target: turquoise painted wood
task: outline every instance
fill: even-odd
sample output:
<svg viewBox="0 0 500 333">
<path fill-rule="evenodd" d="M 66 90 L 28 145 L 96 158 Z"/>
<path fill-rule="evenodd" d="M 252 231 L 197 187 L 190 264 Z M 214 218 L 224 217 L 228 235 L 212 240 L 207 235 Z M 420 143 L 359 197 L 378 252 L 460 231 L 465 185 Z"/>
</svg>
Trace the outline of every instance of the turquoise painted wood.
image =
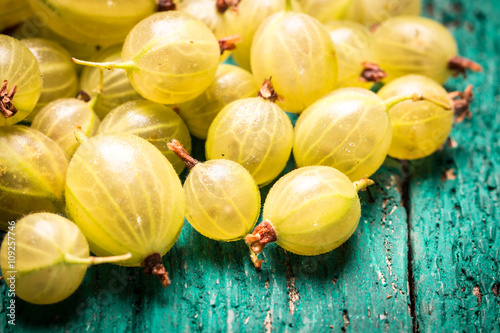
<svg viewBox="0 0 500 333">
<path fill-rule="evenodd" d="M 163 331 L 227 331 L 275 329 L 282 330 L 295 328 L 305 331 L 315 330 L 346 329 L 378 331 L 388 329 L 411 330 L 411 323 L 407 285 L 407 227 L 405 210 L 400 205 L 402 176 L 400 164 L 391 160 L 374 178 L 377 182 L 370 201 L 367 193 L 362 193 L 363 215 L 359 227 L 353 237 L 339 249 L 324 255 L 310 258 L 288 254 L 276 246 L 270 246 L 265 253 L 265 264 L 261 273 L 255 270 L 248 257 L 248 248 L 242 242 L 220 243 L 203 237 L 186 224 L 178 242 L 164 260 L 173 282 L 167 289 L 163 289 L 155 278 L 142 274 L 140 268 L 126 268 L 109 265 L 91 267 L 82 285 L 74 295 L 59 304 L 39 307 L 17 299 L 17 329 L 53 332 L 70 330 L 113 331 L 147 330 L 156 329 Z M 15 331 L 6 322 L 5 314 L 7 301 L 5 285 L 2 285 L 3 305 L 0 322 L 3 331 Z M 202 143 L 197 141 L 195 155 L 202 156 Z M 287 172 L 293 168 L 293 163 L 288 163 Z M 261 190 L 264 197 L 269 187 Z"/>
<path fill-rule="evenodd" d="M 223 332 L 254 331 L 325 332 L 464 331 L 500 331 L 499 263 L 500 227 L 499 194 L 500 172 L 499 136 L 500 111 L 496 104 L 500 99 L 498 72 L 500 64 L 500 11 L 492 0 L 487 2 L 435 0 L 425 2 L 425 14 L 448 24 L 459 41 L 462 54 L 479 61 L 485 68 L 485 73 L 470 75 L 468 80 L 476 86 L 477 99 L 473 106 L 474 117 L 456 126 L 452 135 L 458 146 L 454 148 L 446 147 L 429 158 L 403 166 L 400 162 L 389 158 L 373 178 L 378 183 L 367 192 L 361 193 L 363 215 L 358 228 L 350 240 L 338 249 L 318 257 L 303 257 L 287 253 L 277 246 L 266 247 L 262 272 L 255 271 L 248 257 L 248 249 L 242 242 L 220 243 L 201 236 L 186 223 L 178 242 L 163 259 L 173 284 L 164 290 L 155 278 L 142 274 L 141 269 L 104 265 L 90 268 L 81 287 L 68 299 L 58 304 L 47 306 L 32 305 L 17 299 L 17 319 L 15 328 L 7 324 L 6 285 L 0 284 L 0 331 L 64 332 L 68 331 L 113 332 L 151 331 L 170 332 Z M 203 141 L 194 141 L 194 155 L 203 160 Z M 456 78 L 448 83 L 448 89 L 465 88 L 465 81 Z M 442 174 L 448 170 L 449 177 L 454 179 L 442 180 Z M 264 199 L 269 186 L 261 190 Z M 295 167 L 291 160 L 286 171 Z"/>
<path fill-rule="evenodd" d="M 476 99 L 473 105 L 473 118 L 455 126 L 451 137 L 457 142 L 457 147 L 445 147 L 443 151 L 419 162 L 412 163 L 409 172 L 410 227 L 417 324 L 421 332 L 435 332 L 439 326 L 444 331 L 500 332 L 500 298 L 499 294 L 500 272 L 500 116 L 498 104 L 500 100 L 500 80 L 499 76 L 500 56 L 500 3 L 496 1 L 478 1 L 466 0 L 459 4 L 449 1 L 434 2 L 430 16 L 448 25 L 458 40 L 461 54 L 479 61 L 484 67 L 484 74 L 469 76 L 468 80 L 456 79 L 449 82 L 448 90 L 465 89 L 466 82 L 475 85 Z M 443 181 L 441 177 L 447 170 L 451 178 Z"/>
<path fill-rule="evenodd" d="M 274 329 L 282 330 L 296 328 L 307 331 L 349 328 L 359 330 L 411 329 L 407 287 L 407 226 L 405 209 L 400 206 L 402 177 L 400 165 L 392 160 L 373 178 L 378 182 L 372 191 L 373 203 L 366 193 L 362 193 L 363 216 L 355 235 L 338 250 L 318 257 L 301 257 L 286 253 L 277 246 L 266 248 L 264 269 L 259 273 L 255 270 L 248 257 L 248 249 L 242 242 L 220 243 L 203 237 L 186 224 L 178 242 L 164 260 L 173 282 L 167 289 L 163 289 L 155 278 L 142 274 L 140 269 L 118 267 L 111 265 L 91 267 L 83 284 L 73 296 L 61 303 L 49 306 L 36 306 L 17 300 L 17 328 L 51 332 L 75 329 L 95 331 L 109 330 L 118 331 L 160 329 L 164 331 L 228 331 Z M 1 327 L 7 331 L 14 331 L 6 323 L 5 312 L 0 317 Z M 6 311 L 5 285 L 1 285 L 4 299 L 2 312 Z M 261 192 L 266 195 L 268 187 Z"/>
</svg>

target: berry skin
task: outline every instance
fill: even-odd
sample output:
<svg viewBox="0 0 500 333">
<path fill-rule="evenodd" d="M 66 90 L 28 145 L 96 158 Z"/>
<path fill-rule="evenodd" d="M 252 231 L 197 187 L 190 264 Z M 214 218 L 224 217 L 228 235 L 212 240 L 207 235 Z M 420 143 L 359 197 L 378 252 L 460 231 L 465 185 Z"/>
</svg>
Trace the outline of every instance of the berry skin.
<svg viewBox="0 0 500 333">
<path fill-rule="evenodd" d="M 319 98 L 333 90 L 337 81 L 337 59 L 335 49 L 330 36 L 322 24 L 314 18 L 304 14 L 287 11 L 282 11 L 267 18 L 260 26 L 253 39 L 251 53 L 251 68 L 257 82 L 262 82 L 266 79 L 272 78 L 275 89 L 284 98 L 276 103 L 283 109 L 289 112 L 300 113 Z"/>
<path fill-rule="evenodd" d="M 15 283 L 15 292 L 18 297 L 28 302 L 36 304 L 51 304 L 59 302 L 67 298 L 78 288 L 82 281 L 89 265 L 116 262 L 128 259 L 130 254 L 113 257 L 89 257 L 89 246 L 84 236 L 73 222 L 59 215 L 48 213 L 38 213 L 25 216 L 11 227 L 12 233 L 7 234 L 3 240 L 0 252 L 0 261 L 4 280 Z M 16 260 L 11 260 L 14 255 Z"/>
<path fill-rule="evenodd" d="M 442 85 L 452 74 L 463 73 L 468 69 L 475 71 L 481 71 L 481 66 L 467 59 L 459 57 L 456 41 L 447 28 L 441 24 L 428 18 L 413 16 L 401 16 L 390 19 L 379 26 L 374 32 L 375 50 L 378 64 L 387 72 L 387 82 L 402 76 L 412 74 L 417 74 L 429 77 Z"/>
<path fill-rule="evenodd" d="M 16 124 L 26 118 L 34 109 L 40 97 L 42 89 L 42 78 L 40 68 L 36 58 L 28 48 L 19 41 L 11 37 L 4 35 L 0 35 L 0 126 Z"/>
<path fill-rule="evenodd" d="M 335 168 L 346 174 L 353 181 L 370 176 L 375 173 L 385 160 L 392 138 L 392 129 L 386 106 L 383 100 L 371 91 L 360 88 L 344 88 L 335 91 L 319 100 L 305 111 L 299 118 L 295 127 L 294 145 L 293 152 L 297 166 L 324 165 Z"/>
<path fill-rule="evenodd" d="M 393 139 L 390 147 L 388 151 L 388 155 L 395 158 L 409 160 L 417 159 L 425 157 L 437 151 L 441 145 L 445 142 L 450 133 L 452 128 L 454 115 L 452 110 L 428 101 L 406 101 L 396 105 L 389 110 L 389 116 L 391 120 L 393 132 Z M 416 92 L 433 98 L 447 105 L 451 105 L 451 102 L 445 89 L 438 83 L 429 78 L 419 75 L 407 75 L 390 82 L 381 89 L 377 94 L 383 99 L 388 99 L 398 95 Z"/>
<path fill-rule="evenodd" d="M 140 22 L 129 32 L 122 49 L 122 62 L 108 62 L 102 63 L 90 62 L 73 59 L 73 61 L 79 64 L 106 69 L 125 69 L 132 85 L 146 99 L 161 104 L 173 104 L 185 102 L 196 97 L 209 87 L 214 78 L 219 63 L 221 51 L 218 41 L 210 30 L 205 24 L 191 16 L 178 11 L 168 11 L 154 14 Z"/>
<path fill-rule="evenodd" d="M 248 235 L 245 239 L 253 252 L 252 259 L 258 269 L 263 262 L 255 258 L 262 250 L 267 243 L 275 242 L 284 249 L 293 253 L 310 256 L 317 255 L 331 251 L 345 242 L 354 232 L 358 224 L 361 214 L 360 201 L 357 192 L 374 183 L 368 179 L 362 179 L 353 183 L 341 172 L 333 168 L 322 166 L 311 166 L 297 169 L 282 177 L 271 189 L 266 199 L 263 212 L 263 222 L 257 226 L 252 234 Z"/>
<path fill-rule="evenodd" d="M 112 256 L 130 252 L 133 257 L 119 264 L 126 266 L 145 266 L 149 272 L 158 276 L 165 287 L 169 284 L 167 274 L 161 262 L 161 258 L 176 242 L 184 221 L 185 203 L 181 182 L 172 166 L 159 150 L 145 140 L 134 135 L 122 134 L 101 134 L 83 142 L 74 155 L 68 168 L 65 195 L 68 214 L 89 241 L 91 251 L 100 256 Z"/>
<path fill-rule="evenodd" d="M 205 236 L 215 240 L 230 241 L 241 239 L 252 230 L 260 215 L 261 201 L 258 186 L 248 171 L 236 162 L 221 159 L 207 161 L 202 163 L 192 158 L 177 140 L 173 140 L 169 145 L 170 149 L 176 153 L 186 164 L 190 172 L 184 184 L 184 192 L 186 200 L 186 217 L 190 224 L 199 232 Z"/>
<path fill-rule="evenodd" d="M 12 125 L 0 127 L 0 177 L 0 196 L 1 200 L 0 211 L 0 230 L 6 230 L 9 221 L 15 221 L 27 214 L 40 211 L 58 213 L 64 213 L 64 188 L 66 172 L 68 167 L 68 159 L 65 153 L 59 145 L 37 130 L 24 126 Z"/>
</svg>

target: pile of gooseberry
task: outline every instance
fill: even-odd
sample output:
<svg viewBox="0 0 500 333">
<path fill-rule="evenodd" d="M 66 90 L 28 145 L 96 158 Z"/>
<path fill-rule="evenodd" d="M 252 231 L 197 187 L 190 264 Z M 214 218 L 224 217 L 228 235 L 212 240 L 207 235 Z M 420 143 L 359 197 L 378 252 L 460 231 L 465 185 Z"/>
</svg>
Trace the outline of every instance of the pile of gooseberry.
<svg viewBox="0 0 500 333">
<path fill-rule="evenodd" d="M 481 70 L 481 65 L 458 55 L 456 41 L 444 25 L 420 16 L 420 0 L 393 1 L 389 0 L 132 0 L 84 1 L 0 0 L 0 7 L 8 9 L 0 17 L 0 48 L 0 229 L 7 232 L 0 250 L 0 262 L 4 279 L 16 279 L 16 296 L 38 305 L 63 301 L 77 289 L 89 265 L 103 263 L 143 267 L 146 273 L 156 275 L 165 287 L 170 281 L 161 258 L 174 246 L 186 219 L 197 232 L 216 241 L 246 241 L 254 267 L 261 269 L 263 262 L 258 256 L 271 241 L 294 254 L 311 256 L 329 252 L 346 242 L 356 229 L 361 215 L 359 192 L 374 183 L 368 178 L 380 168 L 387 156 L 403 160 L 422 159 L 434 153 L 448 139 L 455 118 L 462 120 L 468 114 L 473 90 L 448 93 L 441 85 L 452 75 Z M 191 156 L 192 137 L 205 141 L 206 162 Z M 260 188 L 275 182 L 262 206 Z M 296 169 L 278 178 L 293 155 Z M 290 118 L 298 118 L 294 128 Z"/>
</svg>

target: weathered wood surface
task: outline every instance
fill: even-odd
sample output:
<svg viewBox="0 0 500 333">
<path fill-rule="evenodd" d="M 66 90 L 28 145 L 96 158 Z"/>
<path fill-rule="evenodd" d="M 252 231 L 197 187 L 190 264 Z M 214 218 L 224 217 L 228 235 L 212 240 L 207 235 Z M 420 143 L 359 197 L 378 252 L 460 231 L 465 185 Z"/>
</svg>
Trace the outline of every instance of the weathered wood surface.
<svg viewBox="0 0 500 333">
<path fill-rule="evenodd" d="M 500 100 L 500 3 L 496 1 L 478 1 L 468 0 L 459 2 L 447 1 L 426 1 L 433 4 L 429 16 L 446 24 L 457 38 L 462 55 L 476 60 L 484 66 L 484 74 L 470 75 L 467 81 L 461 79 L 449 80 L 448 90 L 465 89 L 466 82 L 475 85 L 476 98 L 473 107 L 473 118 L 455 126 L 451 136 L 457 143 L 456 147 L 445 147 L 443 151 L 421 161 L 412 163 L 409 169 L 409 189 L 411 250 L 417 323 L 421 332 L 447 331 L 488 332 L 500 332 L 500 210 L 499 206 L 500 182 L 500 114 L 498 104 Z"/>
<path fill-rule="evenodd" d="M 352 238 L 340 248 L 328 254 L 310 258 L 288 254 L 275 245 L 265 250 L 265 263 L 262 272 L 255 271 L 248 257 L 248 248 L 243 242 L 221 243 L 203 237 L 186 224 L 178 242 L 164 260 L 173 282 L 166 290 L 153 277 L 143 275 L 140 268 L 126 268 L 109 265 L 91 267 L 82 285 L 73 296 L 61 303 L 49 306 L 36 306 L 17 300 L 17 330 L 56 331 L 76 330 L 103 331 L 158 330 L 167 332 L 184 331 L 296 330 L 304 331 L 342 329 L 357 331 L 411 330 L 411 323 L 407 285 L 407 228 L 406 213 L 401 204 L 402 171 L 399 163 L 390 160 L 374 178 L 378 183 L 372 190 L 373 203 L 366 193 L 362 193 L 363 213 L 358 229 Z M 5 285 L 2 285 L 3 307 L 0 316 L 0 326 L 5 332 L 15 331 L 8 323 L 5 315 L 7 302 Z M 198 142 L 196 156 L 202 155 L 202 144 Z M 262 190 L 263 196 L 268 192 L 268 187 Z M 288 171 L 294 167 L 289 162 Z"/>
<path fill-rule="evenodd" d="M 163 260 L 172 280 L 172 285 L 164 290 L 153 277 L 143 275 L 140 268 L 126 268 L 110 265 L 91 267 L 82 285 L 73 296 L 61 303 L 49 306 L 35 306 L 17 299 L 16 328 L 7 325 L 6 308 L 8 300 L 5 285 L 1 283 L 0 332 L 26 331 L 47 332 L 80 331 L 105 332 L 153 331 L 167 332 L 298 331 L 372 332 L 383 331 L 500 331 L 499 258 L 500 213 L 498 206 L 500 174 L 499 133 L 499 110 L 495 103 L 500 101 L 498 72 L 500 48 L 499 25 L 500 11 L 493 2 L 462 1 L 460 6 L 450 0 L 433 0 L 433 10 L 425 6 L 425 14 L 448 23 L 459 40 L 463 54 L 480 61 L 485 67 L 485 74 L 469 75 L 477 90 L 474 118 L 456 126 L 452 136 L 458 143 L 457 148 L 447 148 L 420 162 L 409 164 L 405 173 L 398 161 L 389 159 L 373 179 L 378 183 L 369 192 L 361 194 L 363 214 L 358 228 L 352 238 L 338 249 L 318 257 L 303 257 L 287 253 L 277 246 L 266 247 L 262 272 L 255 271 L 248 257 L 248 249 L 242 242 L 220 243 L 201 236 L 186 223 L 178 242 Z M 441 181 L 442 172 L 454 169 L 457 178 Z M 451 80 L 448 88 L 465 88 L 464 80 Z M 195 142 L 196 157 L 203 157 L 203 142 Z M 287 171 L 294 167 L 290 162 Z"/>
</svg>

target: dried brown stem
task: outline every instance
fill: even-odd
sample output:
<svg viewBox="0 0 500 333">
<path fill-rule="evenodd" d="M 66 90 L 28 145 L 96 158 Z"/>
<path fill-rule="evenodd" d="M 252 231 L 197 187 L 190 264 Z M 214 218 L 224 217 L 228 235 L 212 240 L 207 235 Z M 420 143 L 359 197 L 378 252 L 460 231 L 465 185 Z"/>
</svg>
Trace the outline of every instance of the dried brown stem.
<svg viewBox="0 0 500 333">
<path fill-rule="evenodd" d="M 162 261 L 161 254 L 155 253 L 146 258 L 140 266 L 145 267 L 144 273 L 149 274 L 156 275 L 164 287 L 168 287 L 170 285 L 170 281 L 168 277 L 168 273 L 166 271 Z"/>
<path fill-rule="evenodd" d="M 359 79 L 359 80 L 363 82 L 379 82 L 383 79 L 387 77 L 387 73 L 378 66 L 377 64 L 368 62 L 365 62 L 362 64 L 364 68 Z"/>
<path fill-rule="evenodd" d="M 157 10 L 158 12 L 176 10 L 177 8 L 177 7 L 173 0 L 160 0 L 158 1 Z"/>
<path fill-rule="evenodd" d="M 228 51 L 236 49 L 236 43 L 238 43 L 242 41 L 243 40 L 241 36 L 242 35 L 236 34 L 234 35 L 228 36 L 223 38 L 218 41 L 219 43 L 220 51 L 221 55 L 226 51 Z"/>
<path fill-rule="evenodd" d="M 77 92 L 77 99 L 87 103 L 88 102 L 91 100 L 91 96 L 85 91 L 81 90 Z"/>
<path fill-rule="evenodd" d="M 281 95 L 280 97 L 274 89 L 274 88 L 272 84 L 272 76 L 268 79 L 264 80 L 264 81 L 258 93 L 258 96 L 262 98 L 266 99 L 274 103 L 277 100 L 282 100 Z"/>
<path fill-rule="evenodd" d="M 222 14 L 226 12 L 229 7 L 226 0 L 217 0 L 216 3 L 216 8 L 218 12 Z"/>
<path fill-rule="evenodd" d="M 262 264 L 262 260 L 257 260 L 257 255 L 262 252 L 266 244 L 277 241 L 277 235 L 275 229 L 272 224 L 268 221 L 263 221 L 254 229 L 253 233 L 246 236 L 245 241 L 249 246 L 252 252 L 251 257 L 254 264 L 257 269 L 261 269 L 260 268 Z"/>
<path fill-rule="evenodd" d="M 5 119 L 9 118 L 14 116 L 18 111 L 14 105 L 13 102 L 14 97 L 17 91 L 17 85 L 13 85 L 9 92 L 8 88 L 8 81 L 4 80 L 0 88 L 0 112 Z"/>
<path fill-rule="evenodd" d="M 466 78 L 467 70 L 470 70 L 476 72 L 481 72 L 482 70 L 482 66 L 475 62 L 469 59 L 458 56 L 454 56 L 456 57 L 451 58 L 448 63 L 448 68 L 453 71 L 455 76 L 458 75 L 462 74 L 464 78 Z"/>
<path fill-rule="evenodd" d="M 217 11 L 221 14 L 224 14 L 229 8 L 233 8 L 231 9 L 236 12 L 238 11 L 238 5 L 240 1 L 241 0 L 217 0 L 216 3 L 216 7 Z"/>
<path fill-rule="evenodd" d="M 376 30 L 380 27 L 381 23 L 377 23 L 373 24 L 373 25 L 369 27 L 369 29 L 371 33 L 375 33 Z"/>
<path fill-rule="evenodd" d="M 473 85 L 468 85 L 464 92 L 456 91 L 448 94 L 449 98 L 453 101 L 453 107 L 456 118 L 455 117 L 455 122 L 458 123 L 462 122 L 466 117 L 470 119 L 472 115 L 470 111 L 470 105 L 472 101 L 473 97 Z"/>
<path fill-rule="evenodd" d="M 189 155 L 189 154 L 182 145 L 179 141 L 174 139 L 169 143 L 167 144 L 168 148 L 172 151 L 185 163 L 186 167 L 190 170 L 200 162 Z"/>
</svg>

